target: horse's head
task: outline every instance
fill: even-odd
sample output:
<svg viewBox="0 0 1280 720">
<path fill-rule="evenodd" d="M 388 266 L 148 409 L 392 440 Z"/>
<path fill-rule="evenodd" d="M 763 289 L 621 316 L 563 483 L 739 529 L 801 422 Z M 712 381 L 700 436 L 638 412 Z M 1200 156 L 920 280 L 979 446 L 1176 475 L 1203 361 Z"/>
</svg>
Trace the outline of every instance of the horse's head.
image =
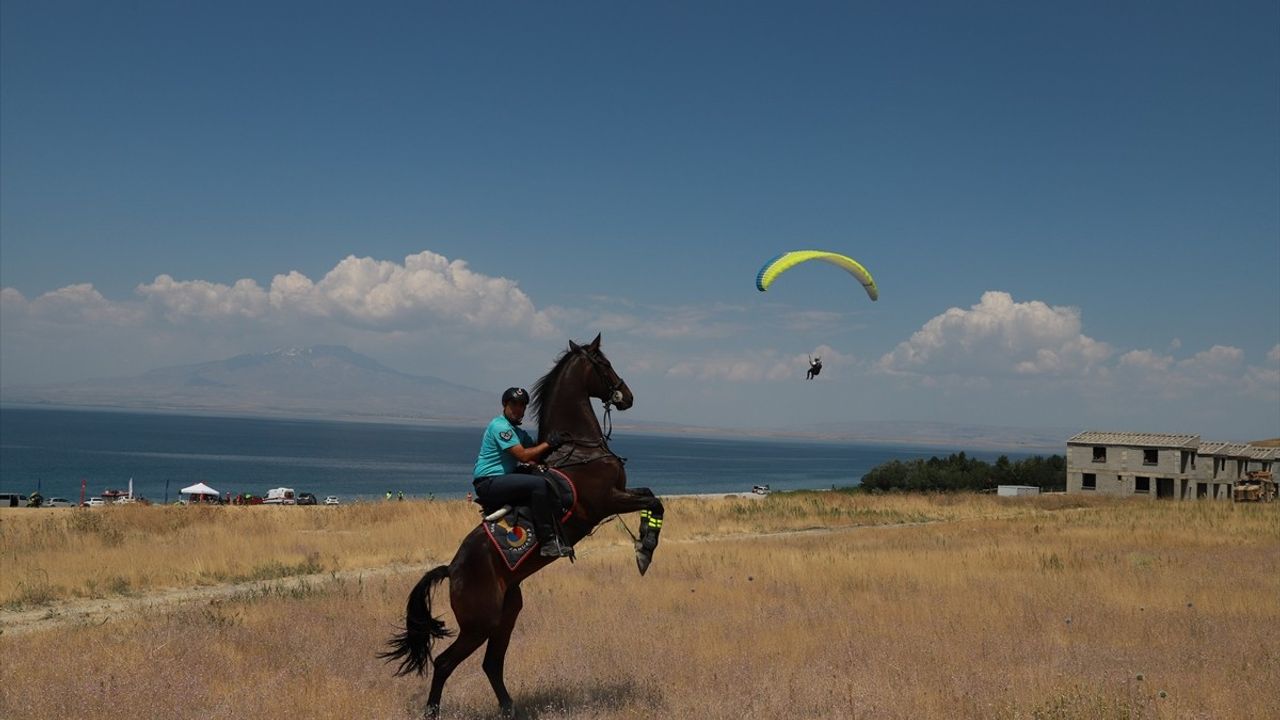
<svg viewBox="0 0 1280 720">
<path fill-rule="evenodd" d="M 634 396 L 624 380 L 618 376 L 608 359 L 600 349 L 601 337 L 599 333 L 591 343 L 582 346 L 570 341 L 569 352 L 585 359 L 583 372 L 586 373 L 584 384 L 590 396 L 601 400 L 607 405 L 612 405 L 621 410 L 629 409 L 634 404 Z"/>
<path fill-rule="evenodd" d="M 579 345 L 571 341 L 567 350 L 558 358 L 552 370 L 537 381 L 533 389 L 531 406 L 534 410 L 540 432 L 555 430 L 581 433 L 591 426 L 599 427 L 588 403 L 583 402 L 584 397 L 598 399 L 605 403 L 606 409 L 613 407 L 624 411 L 632 406 L 634 398 L 630 388 L 616 373 L 608 359 L 600 349 L 600 338 L 599 334 L 588 345 Z"/>
</svg>

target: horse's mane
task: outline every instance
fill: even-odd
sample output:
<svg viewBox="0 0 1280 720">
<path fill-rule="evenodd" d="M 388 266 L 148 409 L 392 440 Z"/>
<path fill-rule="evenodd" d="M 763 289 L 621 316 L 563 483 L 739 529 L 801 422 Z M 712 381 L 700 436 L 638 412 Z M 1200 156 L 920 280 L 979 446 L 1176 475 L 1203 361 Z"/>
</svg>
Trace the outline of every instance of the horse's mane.
<svg viewBox="0 0 1280 720">
<path fill-rule="evenodd" d="M 544 415 L 548 410 L 546 403 L 556 392 L 565 370 L 572 358 L 578 354 L 567 348 L 557 357 L 551 370 L 534 383 L 530 404 L 537 422 L 540 437 L 550 430 L 544 421 L 549 420 Z"/>
</svg>

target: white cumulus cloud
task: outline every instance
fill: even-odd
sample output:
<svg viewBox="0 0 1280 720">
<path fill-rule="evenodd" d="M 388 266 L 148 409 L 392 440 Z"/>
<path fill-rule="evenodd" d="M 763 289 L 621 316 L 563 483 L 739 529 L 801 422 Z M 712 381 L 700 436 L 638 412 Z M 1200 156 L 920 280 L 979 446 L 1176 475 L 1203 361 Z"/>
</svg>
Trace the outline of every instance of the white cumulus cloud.
<svg viewBox="0 0 1280 720">
<path fill-rule="evenodd" d="M 1251 396 L 1275 403 L 1280 403 L 1280 367 L 1269 367 L 1251 366 L 1246 369 L 1243 381 L 1244 391 Z"/>
<path fill-rule="evenodd" d="M 5 287 L 0 290 L 0 306 L 8 306 L 20 304 L 26 305 L 26 299 L 21 292 L 14 288 L 9 287 Z"/>
<path fill-rule="evenodd" d="M 243 279 L 230 286 L 201 280 L 178 281 L 166 274 L 161 274 L 152 283 L 139 285 L 136 289 L 137 294 L 154 307 L 170 322 L 179 323 L 189 319 L 220 320 L 236 318 L 261 319 L 270 311 L 269 295 L 252 279 Z"/>
<path fill-rule="evenodd" d="M 246 322 L 269 328 L 288 323 L 324 321 L 377 332 L 415 331 L 430 326 L 483 330 L 514 330 L 525 337 L 549 337 L 557 331 L 552 315 L 538 308 L 513 280 L 473 272 L 464 260 L 451 260 L 426 250 L 408 257 L 401 263 L 348 256 L 317 282 L 296 271 L 276 275 L 266 290 L 253 279 L 241 279 L 230 285 L 206 280 L 177 280 L 166 273 L 136 287 L 137 300 L 111 301 L 89 284 L 70 285 L 28 301 L 17 289 L 4 288 L 0 297 L 6 315 L 40 320 L 55 324 L 88 323 L 111 324 L 137 323 L 144 320 L 179 327 L 195 322 L 244 328 Z"/>
<path fill-rule="evenodd" d="M 554 333 L 555 327 L 547 312 L 538 310 L 514 280 L 475 273 L 464 260 L 450 260 L 429 250 L 406 257 L 403 264 L 350 256 L 341 261 L 317 283 L 298 272 L 275 276 L 268 298 L 272 307 L 314 316 L 331 317 L 364 326 L 405 329 L 421 326 L 426 319 L 481 328 L 524 329 L 529 335 L 545 337 Z"/>
<path fill-rule="evenodd" d="M 1243 350 L 1239 348 L 1219 345 L 1215 345 L 1209 349 L 1199 353 L 1178 363 L 1179 367 L 1190 372 L 1210 374 L 1236 373 L 1243 364 L 1244 354 Z"/>
<path fill-rule="evenodd" d="M 1134 350 L 1121 355 L 1118 368 L 1123 387 L 1166 398 L 1188 402 L 1197 397 L 1203 402 L 1219 400 L 1224 392 L 1232 397 L 1246 397 L 1267 402 L 1280 402 L 1280 369 L 1274 361 L 1267 367 L 1247 364 L 1244 349 L 1225 345 L 1214 345 L 1207 349 L 1181 359 L 1147 350 Z"/>
<path fill-rule="evenodd" d="M 1150 350 L 1133 350 L 1124 354 L 1119 358 L 1119 362 L 1122 367 L 1129 367 L 1147 370 L 1162 371 L 1166 370 L 1173 365 L 1175 359 L 1171 356 L 1158 354 Z"/>
<path fill-rule="evenodd" d="M 0 299 L 6 315 L 25 318 L 53 325 L 126 325 L 138 323 L 146 313 L 135 305 L 115 303 L 107 299 L 91 284 L 84 283 L 71 285 L 45 293 L 29 301 L 20 292 L 13 288 L 0 289 Z"/>
<path fill-rule="evenodd" d="M 1085 374 L 1113 354 L 1110 347 L 1083 334 L 1079 310 L 1075 308 L 1051 306 L 1041 301 L 1017 302 L 1007 292 L 987 291 L 978 303 L 967 310 L 954 307 L 931 319 L 908 339 L 880 359 L 879 368 L 889 372 L 929 375 L 988 376 L 1010 375 L 1069 376 Z"/>
</svg>

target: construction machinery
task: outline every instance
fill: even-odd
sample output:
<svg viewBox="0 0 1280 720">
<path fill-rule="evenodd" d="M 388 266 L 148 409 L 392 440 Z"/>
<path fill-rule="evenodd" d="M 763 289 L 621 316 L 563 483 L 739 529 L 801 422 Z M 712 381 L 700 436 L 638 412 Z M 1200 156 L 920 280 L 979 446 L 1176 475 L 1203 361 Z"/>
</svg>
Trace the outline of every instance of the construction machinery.
<svg viewBox="0 0 1280 720">
<path fill-rule="evenodd" d="M 1273 502 L 1277 496 L 1277 483 L 1272 471 L 1251 471 L 1245 474 L 1245 478 L 1235 481 L 1233 489 L 1233 498 L 1235 502 Z"/>
</svg>

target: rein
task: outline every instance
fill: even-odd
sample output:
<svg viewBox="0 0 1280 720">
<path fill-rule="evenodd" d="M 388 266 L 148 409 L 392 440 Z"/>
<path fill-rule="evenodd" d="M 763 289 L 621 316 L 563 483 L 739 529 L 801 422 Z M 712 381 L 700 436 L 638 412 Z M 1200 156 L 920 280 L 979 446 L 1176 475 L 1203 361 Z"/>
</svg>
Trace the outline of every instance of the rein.
<svg viewBox="0 0 1280 720">
<path fill-rule="evenodd" d="M 611 415 L 612 407 L 612 400 L 606 400 L 603 404 L 603 408 L 601 422 L 601 427 L 604 433 L 602 440 L 602 444 L 611 439 L 612 425 Z"/>
</svg>

